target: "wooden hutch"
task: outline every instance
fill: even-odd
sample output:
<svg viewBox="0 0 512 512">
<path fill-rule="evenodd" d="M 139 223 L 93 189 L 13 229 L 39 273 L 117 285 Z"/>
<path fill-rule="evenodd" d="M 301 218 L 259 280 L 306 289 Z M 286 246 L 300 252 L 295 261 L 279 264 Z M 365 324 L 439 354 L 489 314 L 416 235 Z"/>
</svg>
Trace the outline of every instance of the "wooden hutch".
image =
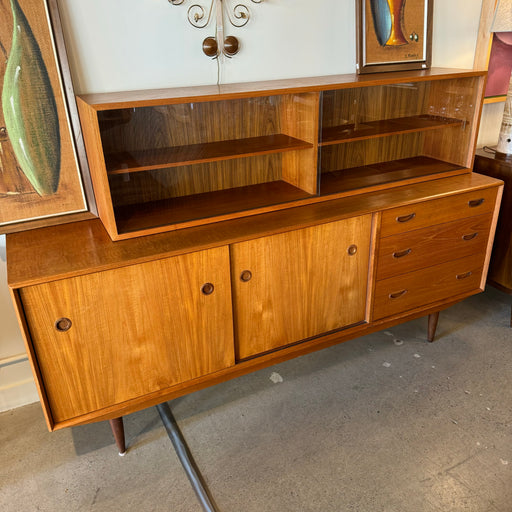
<svg viewBox="0 0 512 512">
<path fill-rule="evenodd" d="M 276 363 L 421 316 L 430 316 L 428 339 L 432 340 L 439 311 L 484 289 L 502 190 L 502 181 L 471 172 L 486 72 L 445 69 L 331 77 L 80 96 L 77 100 L 90 169 L 100 218 L 7 235 L 8 278 L 50 430 L 107 419 L 119 428 L 123 415 Z"/>
</svg>

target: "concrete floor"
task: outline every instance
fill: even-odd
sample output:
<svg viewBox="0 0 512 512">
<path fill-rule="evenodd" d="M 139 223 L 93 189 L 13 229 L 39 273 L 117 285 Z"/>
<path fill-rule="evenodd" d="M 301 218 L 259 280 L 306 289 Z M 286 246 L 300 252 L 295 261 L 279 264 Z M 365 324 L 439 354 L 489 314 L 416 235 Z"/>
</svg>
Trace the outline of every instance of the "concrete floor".
<svg viewBox="0 0 512 512">
<path fill-rule="evenodd" d="M 425 343 L 426 319 L 420 319 L 249 375 L 171 402 L 171 407 L 221 512 L 428 512 L 439 511 L 512 512 L 512 331 L 509 326 L 511 298 L 492 288 L 441 313 L 436 344 Z M 0 510 L 4 512 L 66 512 L 83 511 L 200 512 L 200 508 L 154 407 L 125 418 L 128 453 L 119 458 L 107 422 L 47 433 L 39 403 L 0 414 Z"/>
</svg>

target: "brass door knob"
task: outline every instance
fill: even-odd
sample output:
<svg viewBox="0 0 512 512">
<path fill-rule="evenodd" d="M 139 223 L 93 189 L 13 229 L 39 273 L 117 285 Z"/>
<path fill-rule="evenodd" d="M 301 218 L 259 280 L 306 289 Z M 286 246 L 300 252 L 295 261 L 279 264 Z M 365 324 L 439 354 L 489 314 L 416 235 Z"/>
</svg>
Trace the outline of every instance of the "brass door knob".
<svg viewBox="0 0 512 512">
<path fill-rule="evenodd" d="M 353 244 L 348 247 L 347 251 L 350 256 L 352 256 L 356 254 L 358 249 L 357 246 L 358 245 Z"/>
</svg>

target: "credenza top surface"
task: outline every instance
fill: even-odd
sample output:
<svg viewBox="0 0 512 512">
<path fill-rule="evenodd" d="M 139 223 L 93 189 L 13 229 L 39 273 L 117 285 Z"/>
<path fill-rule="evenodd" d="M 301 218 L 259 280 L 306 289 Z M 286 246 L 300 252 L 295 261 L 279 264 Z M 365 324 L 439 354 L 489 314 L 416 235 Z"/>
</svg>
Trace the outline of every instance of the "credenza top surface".
<svg viewBox="0 0 512 512">
<path fill-rule="evenodd" d="M 99 219 L 88 220 L 16 233 L 7 235 L 7 261 L 8 283 L 11 288 L 16 288 L 154 260 L 292 230 L 426 200 L 445 197 L 471 189 L 494 187 L 501 181 L 485 176 L 469 172 L 464 174 L 369 193 L 365 193 L 303 206 L 157 234 L 113 242 Z"/>
</svg>

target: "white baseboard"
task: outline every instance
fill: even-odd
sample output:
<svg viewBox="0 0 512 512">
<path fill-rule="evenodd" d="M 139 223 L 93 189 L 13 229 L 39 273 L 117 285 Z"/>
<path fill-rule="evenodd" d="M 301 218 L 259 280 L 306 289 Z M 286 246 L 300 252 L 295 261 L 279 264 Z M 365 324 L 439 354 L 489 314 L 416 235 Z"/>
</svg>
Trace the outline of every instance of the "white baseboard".
<svg viewBox="0 0 512 512">
<path fill-rule="evenodd" d="M 39 401 L 39 397 L 37 391 L 33 378 L 29 362 L 23 361 L 18 363 L 5 366 L 0 368 L 0 412 L 12 409 L 35 402 Z"/>
</svg>

